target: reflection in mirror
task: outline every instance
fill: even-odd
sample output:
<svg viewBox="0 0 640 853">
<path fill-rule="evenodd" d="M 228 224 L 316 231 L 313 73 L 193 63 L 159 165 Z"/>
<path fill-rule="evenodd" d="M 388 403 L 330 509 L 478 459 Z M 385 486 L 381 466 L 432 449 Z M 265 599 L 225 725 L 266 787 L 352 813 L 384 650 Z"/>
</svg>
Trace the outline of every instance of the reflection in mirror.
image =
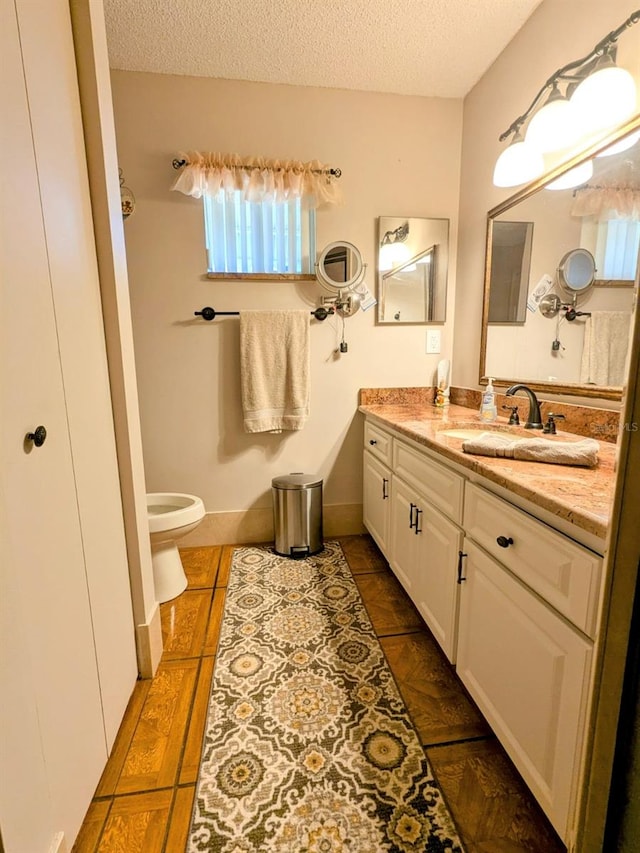
<svg viewBox="0 0 640 853">
<path fill-rule="evenodd" d="M 380 217 L 378 221 L 378 292 L 377 323 L 412 324 L 444 323 L 446 316 L 446 295 L 448 271 L 448 241 L 449 219 L 433 219 L 390 217 Z"/>
<path fill-rule="evenodd" d="M 583 293 L 594 283 L 596 270 L 594 257 L 589 250 L 582 248 L 577 248 L 566 253 L 561 260 L 557 270 L 557 278 L 559 286 L 573 299 L 574 305 L 578 295 Z"/>
<path fill-rule="evenodd" d="M 347 242 L 337 241 L 329 244 L 321 253 L 316 266 L 317 275 L 320 280 L 331 288 L 342 289 L 347 289 L 359 283 L 363 272 L 362 256 L 356 246 Z"/>
<path fill-rule="evenodd" d="M 519 381 L 539 390 L 551 388 L 562 393 L 617 399 L 621 396 L 633 303 L 633 285 L 636 277 L 640 244 L 640 117 L 636 117 L 613 139 L 618 145 L 601 150 L 591 160 L 594 174 L 579 186 L 553 191 L 538 181 L 489 213 L 480 371 L 482 382 L 492 375 L 500 384 Z M 511 289 L 494 276 L 493 253 L 500 254 L 506 223 L 533 224 L 528 274 L 522 276 L 523 288 L 518 287 L 518 263 L 513 264 Z M 525 299 L 524 323 L 513 306 L 515 301 L 520 307 Z M 591 256 L 595 261 L 595 278 L 591 281 Z M 575 158 L 567 167 L 567 173 L 579 165 Z"/>
<path fill-rule="evenodd" d="M 530 271 L 533 222 L 521 222 L 501 221 L 493 223 L 493 233 L 490 276 L 491 286 L 489 304 L 489 323 L 524 323 L 526 318 L 526 305 Z"/>
</svg>

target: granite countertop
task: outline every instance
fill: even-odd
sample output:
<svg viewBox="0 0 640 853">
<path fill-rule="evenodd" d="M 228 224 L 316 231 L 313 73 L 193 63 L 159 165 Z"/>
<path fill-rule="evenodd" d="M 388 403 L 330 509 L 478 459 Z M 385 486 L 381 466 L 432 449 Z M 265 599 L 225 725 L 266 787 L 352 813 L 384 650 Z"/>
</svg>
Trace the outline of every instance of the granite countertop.
<svg viewBox="0 0 640 853">
<path fill-rule="evenodd" d="M 600 538 L 605 538 L 610 518 L 615 480 L 616 445 L 609 442 L 599 442 L 598 466 L 591 468 L 515 460 L 468 454 L 462 451 L 463 439 L 443 435 L 442 431 L 460 426 L 470 428 L 483 428 L 477 410 L 453 404 L 441 409 L 426 402 L 414 403 L 369 403 L 360 405 L 358 410 L 383 426 L 388 427 L 452 461 L 478 474 Z M 500 418 L 488 428 L 504 430 L 518 438 L 544 437 L 553 441 L 583 441 L 583 436 L 558 430 L 557 436 L 544 435 L 539 431 L 526 430 L 521 426 L 509 426 L 506 418 Z"/>
</svg>

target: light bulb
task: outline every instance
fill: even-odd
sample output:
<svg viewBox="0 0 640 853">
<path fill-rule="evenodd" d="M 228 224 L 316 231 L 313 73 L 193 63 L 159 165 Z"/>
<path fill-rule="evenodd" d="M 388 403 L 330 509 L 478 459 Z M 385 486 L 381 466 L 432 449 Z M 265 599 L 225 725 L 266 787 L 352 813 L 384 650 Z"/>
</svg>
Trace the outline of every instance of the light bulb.
<svg viewBox="0 0 640 853">
<path fill-rule="evenodd" d="M 493 185 L 500 187 L 509 187 L 528 182 L 540 176 L 544 170 L 544 161 L 541 153 L 523 140 L 519 132 L 516 132 L 511 144 L 501 153 L 495 165 L 493 177 Z"/>
<path fill-rule="evenodd" d="M 576 122 L 572 105 L 559 91 L 555 83 L 554 88 L 545 104 L 531 118 L 526 134 L 526 142 L 542 153 L 566 148 L 574 144 L 580 136 L 580 130 Z"/>
<path fill-rule="evenodd" d="M 614 143 L 595 156 L 599 157 L 605 157 L 623 152 L 634 146 L 640 139 L 640 131 L 632 133 L 615 143 Z"/>
<path fill-rule="evenodd" d="M 397 242 L 383 244 L 380 249 L 378 266 L 380 271 L 388 271 L 397 267 L 409 259 L 410 255 L 409 249 L 404 243 Z"/>
<path fill-rule="evenodd" d="M 593 174 L 593 164 L 592 160 L 588 160 L 571 169 L 553 181 L 545 185 L 545 188 L 551 190 L 560 190 L 572 188 L 581 185 L 590 179 Z"/>
<path fill-rule="evenodd" d="M 599 60 L 594 71 L 578 85 L 570 100 L 577 122 L 585 135 L 602 131 L 620 124 L 633 115 L 636 109 L 636 91 L 635 82 L 632 75 L 624 69 L 617 67 L 609 54 L 604 54 Z"/>
<path fill-rule="evenodd" d="M 380 271 L 382 272 L 390 270 L 392 267 L 392 258 L 389 250 L 392 244 L 384 243 L 380 248 L 379 253 L 378 266 Z"/>
</svg>

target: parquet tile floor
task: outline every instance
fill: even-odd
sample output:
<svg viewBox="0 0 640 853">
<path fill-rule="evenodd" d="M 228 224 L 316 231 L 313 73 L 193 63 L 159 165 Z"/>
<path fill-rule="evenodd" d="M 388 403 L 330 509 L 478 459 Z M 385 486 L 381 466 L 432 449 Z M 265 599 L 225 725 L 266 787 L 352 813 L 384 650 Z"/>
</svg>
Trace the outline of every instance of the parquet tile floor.
<svg viewBox="0 0 640 853">
<path fill-rule="evenodd" d="M 209 692 L 234 545 L 180 549 L 189 583 L 183 595 L 161 606 L 164 652 L 156 677 L 136 684 L 113 749 L 72 853 L 183 853 L 189 828 Z M 338 537 L 395 678 L 453 816 L 468 853 L 562 853 L 566 850 L 508 759 L 370 536 Z"/>
</svg>

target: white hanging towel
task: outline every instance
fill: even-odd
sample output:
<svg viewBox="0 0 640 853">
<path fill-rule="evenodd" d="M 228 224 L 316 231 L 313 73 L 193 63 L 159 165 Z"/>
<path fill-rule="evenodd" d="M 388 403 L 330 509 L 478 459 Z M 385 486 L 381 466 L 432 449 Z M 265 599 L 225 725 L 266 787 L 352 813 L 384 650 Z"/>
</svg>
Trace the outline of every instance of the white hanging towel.
<svg viewBox="0 0 640 853">
<path fill-rule="evenodd" d="M 593 311 L 585 322 L 580 381 L 585 384 L 593 384 L 607 386 L 621 386 L 626 382 L 627 358 L 629 344 L 631 316 L 629 312 L 615 311 Z"/>
<path fill-rule="evenodd" d="M 309 415 L 309 383 L 310 365 L 309 344 L 310 312 L 306 310 L 260 310 L 256 311 L 240 311 L 240 355 L 241 389 L 245 431 L 249 433 L 266 432 L 279 433 L 285 430 L 301 430 Z"/>
</svg>

